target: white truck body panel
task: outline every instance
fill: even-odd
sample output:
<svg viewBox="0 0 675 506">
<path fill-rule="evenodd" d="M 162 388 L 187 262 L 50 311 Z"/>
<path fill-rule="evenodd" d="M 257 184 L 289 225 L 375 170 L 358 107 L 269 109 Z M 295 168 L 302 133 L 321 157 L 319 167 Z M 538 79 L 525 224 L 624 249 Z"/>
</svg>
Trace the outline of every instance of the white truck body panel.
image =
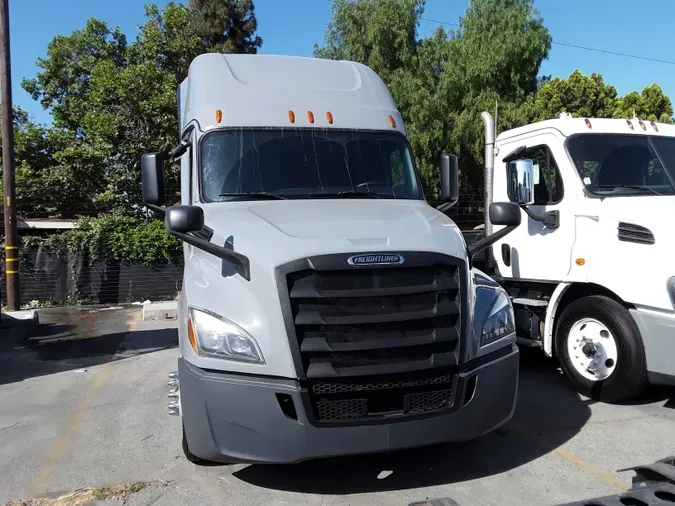
<svg viewBox="0 0 675 506">
<path fill-rule="evenodd" d="M 231 126 L 244 127 L 288 127 L 355 128 L 379 130 L 392 130 L 386 116 L 393 115 L 397 130 L 406 135 L 404 124 L 387 88 L 379 77 L 366 66 L 353 62 L 324 60 L 298 57 L 269 55 L 206 54 L 196 57 L 191 64 L 188 76 L 181 85 L 181 96 L 186 97 L 181 103 L 181 123 L 185 126 L 196 120 L 204 131 L 214 128 Z M 296 119 L 294 124 L 289 123 L 288 110 L 294 111 Z M 307 111 L 313 112 L 316 121 L 312 124 L 308 122 Z M 218 123 L 215 116 L 215 110 L 222 110 L 222 121 Z M 334 120 L 331 125 L 326 118 L 325 112 L 332 112 Z"/>
<path fill-rule="evenodd" d="M 373 71 L 358 63 L 282 56 L 204 54 L 195 59 L 178 91 L 180 136 L 181 204 L 192 208 L 173 209 L 187 221 L 201 207 L 205 229 L 168 228 L 184 241 L 184 278 L 178 306 L 179 347 L 178 370 L 172 381 L 179 389 L 179 401 L 169 405 L 170 414 L 181 414 L 184 431 L 183 449 L 188 459 L 245 462 L 292 462 L 321 457 L 386 451 L 475 438 L 507 422 L 513 415 L 517 395 L 519 354 L 515 341 L 513 309 L 504 289 L 469 265 L 466 241 L 453 221 L 424 201 L 402 118 L 383 82 Z M 238 269 L 223 248 L 243 256 Z M 245 351 L 233 351 L 243 341 Z"/>
<path fill-rule="evenodd" d="M 185 280 L 181 298 L 189 300 L 191 306 L 205 308 L 237 323 L 257 340 L 266 362 L 265 366 L 197 356 L 186 339 L 181 342 L 181 353 L 200 368 L 258 374 L 292 378 L 297 377 L 289 347 L 274 274 L 278 266 L 305 257 L 330 253 L 354 253 L 377 251 L 441 251 L 466 260 L 466 248 L 459 230 L 451 220 L 422 201 L 329 200 L 301 201 L 232 202 L 204 205 L 206 224 L 219 223 L 210 242 L 221 245 L 230 237 L 236 251 L 251 257 L 251 282 L 237 275 L 221 276 L 223 260 L 186 245 Z M 178 312 L 181 325 L 186 321 L 186 314 Z"/>
</svg>

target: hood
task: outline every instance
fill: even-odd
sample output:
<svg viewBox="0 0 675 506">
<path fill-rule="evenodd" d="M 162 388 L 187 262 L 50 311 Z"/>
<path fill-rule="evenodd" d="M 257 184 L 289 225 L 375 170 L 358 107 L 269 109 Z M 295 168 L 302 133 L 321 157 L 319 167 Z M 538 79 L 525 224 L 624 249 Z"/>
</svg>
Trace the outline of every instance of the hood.
<svg viewBox="0 0 675 506">
<path fill-rule="evenodd" d="M 247 255 L 266 256 L 273 266 L 285 261 L 313 255 L 353 251 L 396 250 L 439 251 L 450 255 L 464 257 L 466 248 L 461 234 L 452 220 L 423 201 L 411 200 L 367 199 L 317 199 L 272 201 L 213 203 L 204 206 L 205 224 L 215 230 L 213 240 L 219 244 L 231 237 L 235 250 Z M 263 255 L 261 248 L 267 251 Z"/>
</svg>

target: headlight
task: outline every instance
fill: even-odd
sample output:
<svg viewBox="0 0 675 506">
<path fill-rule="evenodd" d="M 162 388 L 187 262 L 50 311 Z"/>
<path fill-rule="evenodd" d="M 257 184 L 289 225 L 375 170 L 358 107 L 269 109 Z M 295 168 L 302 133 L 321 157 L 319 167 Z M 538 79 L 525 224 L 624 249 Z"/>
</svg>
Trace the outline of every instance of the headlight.
<svg viewBox="0 0 675 506">
<path fill-rule="evenodd" d="M 667 285 L 670 298 L 674 308 L 675 308 L 675 277 L 671 277 L 668 282 Z"/>
<path fill-rule="evenodd" d="M 513 311 L 510 301 L 507 295 L 504 291 L 486 287 L 478 287 L 476 290 L 476 300 L 474 316 L 474 335 L 480 338 L 480 345 L 485 346 L 494 342 L 515 332 L 515 327 Z"/>
<path fill-rule="evenodd" d="M 262 364 L 266 363 L 255 339 L 233 322 L 202 310 L 190 308 L 190 320 L 188 324 L 188 336 L 191 344 L 198 355 Z"/>
</svg>

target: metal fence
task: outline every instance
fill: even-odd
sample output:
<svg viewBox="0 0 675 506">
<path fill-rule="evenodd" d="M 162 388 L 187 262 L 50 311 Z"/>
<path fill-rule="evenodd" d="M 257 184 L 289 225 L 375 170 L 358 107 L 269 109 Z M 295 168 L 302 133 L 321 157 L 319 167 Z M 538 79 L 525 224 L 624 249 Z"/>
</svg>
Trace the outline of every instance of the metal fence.
<svg viewBox="0 0 675 506">
<path fill-rule="evenodd" d="M 41 248 L 35 249 L 30 248 L 22 250 L 20 274 L 20 300 L 22 307 L 39 305 L 118 304 L 148 300 L 173 300 L 180 290 L 182 281 L 183 258 L 179 257 L 151 265 L 145 265 L 137 262 L 103 261 L 90 261 L 81 255 L 57 256 Z M 2 291 L 2 305 L 6 304 L 6 294 Z M 2 270 L 2 283 L 5 287 L 4 264 Z"/>
</svg>

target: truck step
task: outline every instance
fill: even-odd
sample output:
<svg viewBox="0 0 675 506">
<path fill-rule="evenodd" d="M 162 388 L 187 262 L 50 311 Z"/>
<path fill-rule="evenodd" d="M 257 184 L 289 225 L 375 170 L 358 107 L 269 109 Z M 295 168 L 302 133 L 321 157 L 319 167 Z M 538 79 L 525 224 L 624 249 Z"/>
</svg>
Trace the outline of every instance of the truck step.
<svg viewBox="0 0 675 506">
<path fill-rule="evenodd" d="M 545 307 L 549 305 L 549 301 L 545 300 L 515 297 L 511 299 L 513 304 L 516 304 L 530 306 Z"/>
<path fill-rule="evenodd" d="M 542 348 L 543 346 L 541 342 L 529 338 L 517 337 L 516 339 L 516 343 L 523 346 L 535 348 Z"/>
</svg>

